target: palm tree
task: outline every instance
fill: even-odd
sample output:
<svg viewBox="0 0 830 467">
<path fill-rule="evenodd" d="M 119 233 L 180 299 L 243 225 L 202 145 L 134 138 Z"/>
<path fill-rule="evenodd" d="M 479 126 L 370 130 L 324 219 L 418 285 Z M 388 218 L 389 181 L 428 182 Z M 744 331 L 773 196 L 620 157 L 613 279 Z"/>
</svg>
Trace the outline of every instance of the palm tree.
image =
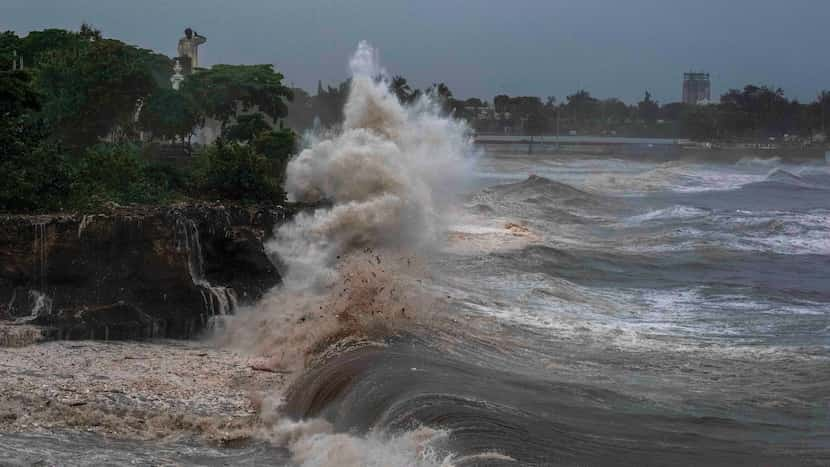
<svg viewBox="0 0 830 467">
<path fill-rule="evenodd" d="M 393 78 L 390 84 L 390 90 L 397 96 L 398 100 L 402 103 L 410 103 L 414 94 L 411 88 L 404 77 L 398 75 Z"/>
<path fill-rule="evenodd" d="M 432 83 L 434 84 L 427 89 L 426 94 L 431 96 L 436 100 L 443 110 L 443 111 L 449 113 L 452 109 L 453 105 L 453 94 L 445 83 Z"/>
</svg>

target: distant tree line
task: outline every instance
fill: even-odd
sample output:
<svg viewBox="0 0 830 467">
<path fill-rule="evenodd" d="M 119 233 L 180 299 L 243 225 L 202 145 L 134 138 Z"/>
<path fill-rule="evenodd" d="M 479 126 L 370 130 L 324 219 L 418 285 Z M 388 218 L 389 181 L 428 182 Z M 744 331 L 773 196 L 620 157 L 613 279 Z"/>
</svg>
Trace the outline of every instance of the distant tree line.
<svg viewBox="0 0 830 467">
<path fill-rule="evenodd" d="M 712 141 L 777 138 L 787 135 L 808 138 L 825 133 L 830 105 L 830 92 L 822 92 L 814 102 L 805 104 L 786 98 L 782 90 L 761 86 L 748 85 L 743 90 L 731 90 L 722 96 L 719 103 L 700 105 L 688 105 L 681 103 L 659 104 L 647 90 L 642 100 L 634 105 L 628 105 L 616 98 L 598 99 L 583 89 L 569 96 L 558 105 L 554 97 L 548 97 L 544 104 L 539 97 L 515 97 L 500 95 L 493 99 L 492 113 L 466 117 L 480 133 L 502 133 L 506 131 L 530 135 L 539 134 L 567 134 L 571 132 L 582 134 L 683 138 Z M 466 107 L 473 108 L 479 105 L 476 99 Z"/>
<path fill-rule="evenodd" d="M 410 104 L 427 94 L 447 113 L 465 120 L 479 133 L 490 134 L 510 133 L 527 135 L 582 134 L 648 137 L 687 138 L 704 141 L 757 140 L 789 135 L 807 141 L 825 133 L 830 119 L 830 91 L 822 91 L 814 102 L 804 103 L 786 97 L 783 91 L 766 86 L 748 85 L 742 89 L 733 89 L 724 94 L 717 103 L 690 105 L 676 102 L 663 104 L 655 100 L 649 91 L 645 91 L 642 99 L 632 106 L 617 98 L 598 99 L 585 90 L 577 91 L 560 102 L 554 97 L 496 95 L 490 103 L 479 98 L 456 99 L 446 83 L 437 83 L 422 91 L 411 86 L 405 77 L 395 76 L 388 80 L 390 91 L 404 104 Z M 313 127 L 315 117 L 319 125 L 326 127 L 338 125 L 342 118 L 342 108 L 348 95 L 349 81 L 344 81 L 335 87 L 319 85 L 315 96 L 294 88 L 295 101 L 289 105 L 288 121 L 292 127 L 300 130 Z"/>
</svg>

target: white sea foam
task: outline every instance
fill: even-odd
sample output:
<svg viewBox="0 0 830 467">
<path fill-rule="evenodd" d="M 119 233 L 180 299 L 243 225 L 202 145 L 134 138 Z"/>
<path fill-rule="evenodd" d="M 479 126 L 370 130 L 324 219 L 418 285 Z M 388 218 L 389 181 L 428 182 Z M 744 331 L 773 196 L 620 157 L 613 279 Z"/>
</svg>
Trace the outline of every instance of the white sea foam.
<svg viewBox="0 0 830 467">
<path fill-rule="evenodd" d="M 377 64 L 377 52 L 365 42 L 361 42 L 351 62 L 353 76 L 348 100 L 345 106 L 342 132 L 315 141 L 290 162 L 287 171 L 286 191 L 292 199 L 305 202 L 326 200 L 334 203 L 332 208 L 298 216 L 294 222 L 279 229 L 268 247 L 285 261 L 289 268 L 288 285 L 304 287 L 331 274 L 330 266 L 338 255 L 355 248 L 386 245 L 412 248 L 436 239 L 441 231 L 443 209 L 452 195 L 463 189 L 472 163 L 472 148 L 469 130 L 463 123 L 443 116 L 427 95 L 411 107 L 403 106 L 389 90 L 382 68 Z"/>
<path fill-rule="evenodd" d="M 756 173 L 743 170 L 708 164 L 680 162 L 668 162 L 645 171 L 634 173 L 621 173 L 610 174 L 600 173 L 590 176 L 586 180 L 586 185 L 589 189 L 621 195 L 644 194 L 652 192 L 667 192 L 690 193 L 710 191 L 722 191 L 736 189 L 750 183 L 762 181 L 766 178 L 766 173 Z"/>
<path fill-rule="evenodd" d="M 653 211 L 635 216 L 626 219 L 626 223 L 633 224 L 637 224 L 650 221 L 659 220 L 664 220 L 687 219 L 699 217 L 703 217 L 709 214 L 709 210 L 687 206 L 678 205 Z"/>
<path fill-rule="evenodd" d="M 292 421 L 284 419 L 263 432 L 262 436 L 279 445 L 291 445 L 293 460 L 303 467 L 383 467 L 387 466 L 414 467 L 448 467 L 452 465 L 452 456 L 439 454 L 433 447 L 435 443 L 446 439 L 449 432 L 423 427 L 392 436 L 376 432 L 363 436 L 335 432 L 330 424 L 321 420 Z"/>
<path fill-rule="evenodd" d="M 764 342 L 763 351 L 773 355 L 791 355 L 793 350 L 765 340 L 769 336 L 778 336 L 788 333 L 794 322 L 781 319 L 783 315 L 795 319 L 830 315 L 830 308 L 825 303 L 802 300 L 796 303 L 782 303 L 739 293 L 716 292 L 702 286 L 661 289 L 622 288 L 586 286 L 544 274 L 506 273 L 472 279 L 460 277 L 446 279 L 450 286 L 441 291 L 455 300 L 467 312 L 542 331 L 552 339 L 576 343 L 582 346 L 614 347 L 631 352 L 703 352 L 709 354 L 743 355 L 761 351 L 756 344 Z"/>
<path fill-rule="evenodd" d="M 635 224 L 647 221 L 670 221 L 696 219 L 690 224 L 685 224 L 681 227 L 675 226 L 667 233 L 660 232 L 653 238 L 641 238 L 636 244 L 623 247 L 627 251 L 645 253 L 675 252 L 717 248 L 728 251 L 753 251 L 789 255 L 830 255 L 830 212 L 819 210 L 804 213 L 781 211 L 741 211 L 705 214 L 705 210 L 700 210 L 701 220 L 697 220 L 695 210 L 669 208 L 626 219 L 627 224 Z"/>
</svg>

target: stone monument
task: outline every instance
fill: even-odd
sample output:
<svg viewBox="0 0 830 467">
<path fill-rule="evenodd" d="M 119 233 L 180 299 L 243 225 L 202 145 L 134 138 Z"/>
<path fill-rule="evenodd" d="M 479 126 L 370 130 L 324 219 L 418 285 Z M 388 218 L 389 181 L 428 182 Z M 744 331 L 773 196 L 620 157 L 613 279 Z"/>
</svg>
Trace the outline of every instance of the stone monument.
<svg viewBox="0 0 830 467">
<path fill-rule="evenodd" d="M 195 68 L 199 67 L 198 52 L 198 47 L 208 41 L 205 37 L 198 34 L 190 28 L 185 29 L 185 37 L 180 38 L 178 45 L 178 55 L 186 74 L 191 73 Z"/>
</svg>

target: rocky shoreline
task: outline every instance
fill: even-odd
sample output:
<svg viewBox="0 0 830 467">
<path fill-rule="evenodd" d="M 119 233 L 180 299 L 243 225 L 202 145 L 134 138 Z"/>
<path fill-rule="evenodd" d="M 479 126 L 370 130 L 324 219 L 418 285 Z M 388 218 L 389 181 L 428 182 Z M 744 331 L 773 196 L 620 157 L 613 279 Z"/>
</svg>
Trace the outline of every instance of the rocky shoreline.
<svg viewBox="0 0 830 467">
<path fill-rule="evenodd" d="M 0 215 L 0 325 L 6 324 L 0 334 L 0 345 L 21 345 L 44 340 L 124 340 L 164 338 L 187 339 L 196 336 L 217 316 L 232 313 L 238 305 L 257 301 L 266 290 L 280 283 L 281 277 L 264 248 L 264 242 L 278 225 L 292 217 L 297 208 L 277 205 L 263 206 L 226 205 L 217 203 L 189 203 L 161 207 L 113 206 L 96 214 Z"/>
<path fill-rule="evenodd" d="M 291 218 L 301 207 L 276 205 L 245 206 L 214 203 L 188 203 L 160 207 L 114 206 L 93 214 L 0 215 L 0 433 L 54 433 L 56 429 L 92 433 L 110 438 L 148 440 L 188 435 L 219 446 L 232 446 L 247 442 L 258 423 L 258 402 L 284 387 L 286 374 L 266 370 L 244 355 L 195 338 L 221 316 L 234 313 L 237 307 L 254 302 L 282 279 L 264 245 L 277 226 Z"/>
</svg>

